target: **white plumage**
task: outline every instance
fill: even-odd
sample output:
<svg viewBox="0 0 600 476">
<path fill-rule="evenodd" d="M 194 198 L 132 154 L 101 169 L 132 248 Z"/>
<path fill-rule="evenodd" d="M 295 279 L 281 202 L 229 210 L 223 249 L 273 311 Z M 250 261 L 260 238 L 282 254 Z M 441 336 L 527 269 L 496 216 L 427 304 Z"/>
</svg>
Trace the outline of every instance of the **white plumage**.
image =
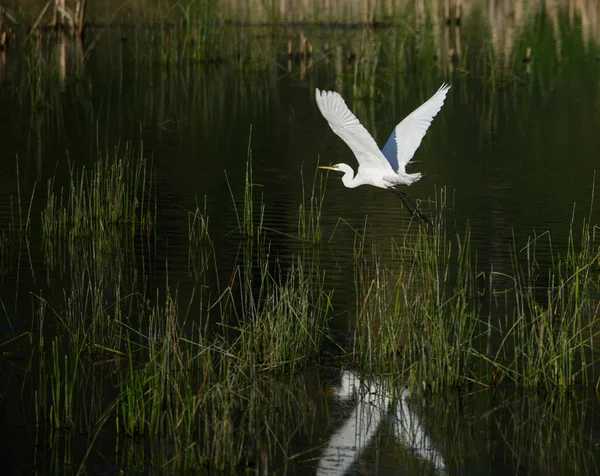
<svg viewBox="0 0 600 476">
<path fill-rule="evenodd" d="M 427 101 L 415 110 L 396 126 L 386 144 L 381 151 L 373 138 L 347 106 L 344 100 L 337 92 L 316 90 L 316 101 L 320 111 L 327 120 L 332 130 L 346 142 L 356 157 L 359 165 L 356 175 L 349 165 L 342 163 L 322 168 L 343 172 L 342 181 L 346 187 L 353 188 L 365 184 L 383 188 L 390 188 L 400 184 L 409 185 L 422 178 L 420 173 L 406 174 L 406 166 L 414 155 L 436 114 L 440 111 L 450 86 L 443 83 L 436 93 Z"/>
</svg>

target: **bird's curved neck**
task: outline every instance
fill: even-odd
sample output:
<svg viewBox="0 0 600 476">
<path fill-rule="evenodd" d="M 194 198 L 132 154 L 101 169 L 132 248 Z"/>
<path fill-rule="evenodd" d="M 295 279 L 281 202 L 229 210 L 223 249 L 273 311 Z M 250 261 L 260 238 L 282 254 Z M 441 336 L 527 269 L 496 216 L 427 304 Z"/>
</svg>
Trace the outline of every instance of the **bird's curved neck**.
<svg viewBox="0 0 600 476">
<path fill-rule="evenodd" d="M 340 169 L 344 174 L 342 178 L 342 181 L 345 187 L 350 188 L 354 188 L 362 184 L 362 181 L 359 180 L 358 177 L 354 177 L 354 170 L 349 166 L 345 164 L 341 164 Z"/>
</svg>

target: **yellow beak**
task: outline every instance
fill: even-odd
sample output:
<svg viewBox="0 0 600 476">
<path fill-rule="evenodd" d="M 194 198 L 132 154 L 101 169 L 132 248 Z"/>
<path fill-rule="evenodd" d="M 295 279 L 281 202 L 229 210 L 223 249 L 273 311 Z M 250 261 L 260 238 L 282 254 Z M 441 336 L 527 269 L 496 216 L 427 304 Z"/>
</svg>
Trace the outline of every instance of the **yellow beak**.
<svg viewBox="0 0 600 476">
<path fill-rule="evenodd" d="M 320 166 L 317 168 L 328 170 L 336 170 L 336 167 L 332 166 Z"/>
</svg>

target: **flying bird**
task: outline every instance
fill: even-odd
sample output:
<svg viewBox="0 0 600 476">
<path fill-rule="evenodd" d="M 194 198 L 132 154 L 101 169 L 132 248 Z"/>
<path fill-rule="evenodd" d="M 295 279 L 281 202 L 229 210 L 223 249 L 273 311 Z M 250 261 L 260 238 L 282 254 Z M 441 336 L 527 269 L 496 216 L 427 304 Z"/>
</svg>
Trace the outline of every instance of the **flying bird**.
<svg viewBox="0 0 600 476">
<path fill-rule="evenodd" d="M 406 167 L 416 152 L 433 119 L 440 110 L 451 86 L 443 84 L 433 96 L 410 114 L 395 127 L 381 151 L 373 138 L 347 106 L 344 100 L 337 92 L 316 90 L 316 101 L 319 109 L 335 134 L 345 141 L 355 155 L 359 165 L 356 175 L 348 164 L 340 163 L 329 166 L 323 166 L 319 168 L 343 172 L 342 182 L 346 188 L 353 188 L 363 185 L 370 185 L 390 190 L 402 199 L 403 204 L 412 216 L 428 223 L 427 217 L 421 213 L 406 193 L 395 189 L 396 185 L 410 185 L 421 178 L 421 173 L 406 173 Z"/>
</svg>

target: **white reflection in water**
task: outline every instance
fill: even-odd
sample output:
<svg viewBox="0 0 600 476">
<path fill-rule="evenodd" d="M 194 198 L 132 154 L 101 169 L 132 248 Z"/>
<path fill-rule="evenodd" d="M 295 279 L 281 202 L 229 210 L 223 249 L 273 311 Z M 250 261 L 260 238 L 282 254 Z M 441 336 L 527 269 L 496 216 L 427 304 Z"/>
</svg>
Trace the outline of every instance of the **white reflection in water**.
<svg viewBox="0 0 600 476">
<path fill-rule="evenodd" d="M 402 391 L 400 400 L 396 405 L 392 405 L 392 396 L 384 387 L 381 381 L 361 381 L 357 374 L 344 370 L 340 386 L 334 389 L 335 396 L 342 401 L 350 400 L 356 393 L 358 402 L 345 422 L 331 437 L 328 444 L 321 457 L 317 471 L 318 475 L 344 475 L 369 443 L 384 419 L 393 419 L 394 433 L 400 443 L 419 457 L 429 462 L 438 473 L 443 474 L 447 471 L 443 456 L 433 445 L 419 421 L 418 417 L 410 408 L 407 401 L 411 393 L 406 389 Z"/>
</svg>

